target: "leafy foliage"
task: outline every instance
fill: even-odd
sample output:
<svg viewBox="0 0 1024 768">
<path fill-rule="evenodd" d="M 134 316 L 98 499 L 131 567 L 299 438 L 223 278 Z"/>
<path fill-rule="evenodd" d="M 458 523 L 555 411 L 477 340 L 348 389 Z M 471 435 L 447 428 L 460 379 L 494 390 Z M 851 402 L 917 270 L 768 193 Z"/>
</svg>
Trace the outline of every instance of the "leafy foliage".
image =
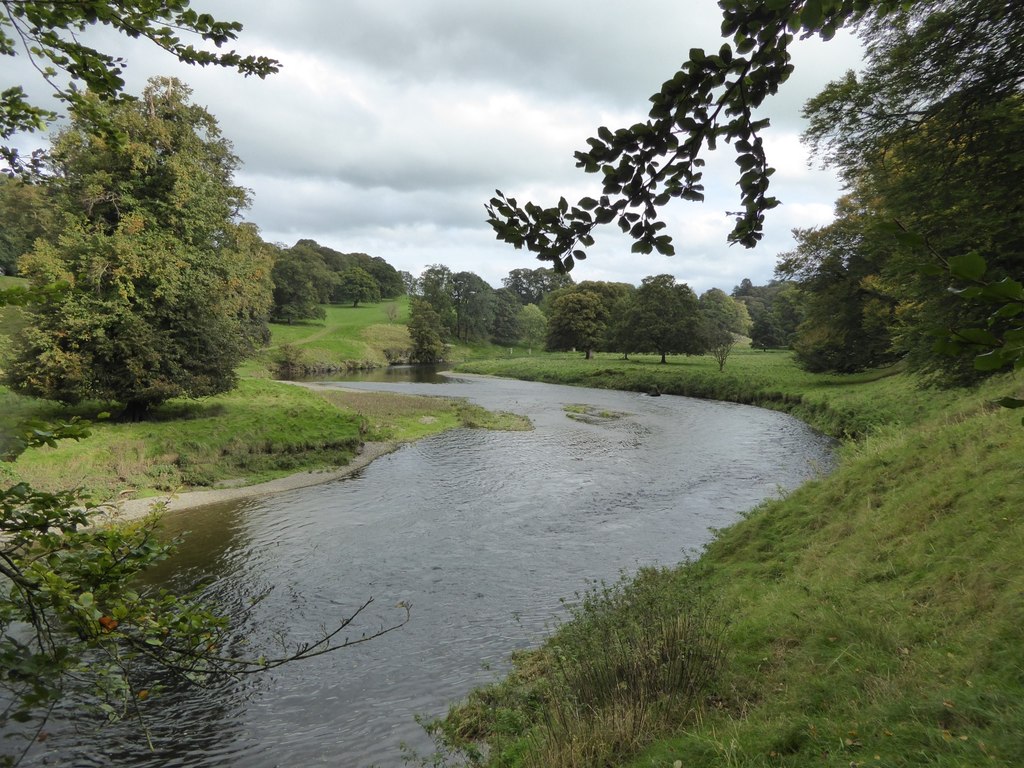
<svg viewBox="0 0 1024 768">
<path fill-rule="evenodd" d="M 515 293 L 506 287 L 493 292 L 492 296 L 493 318 L 491 329 L 491 337 L 494 343 L 504 346 L 513 346 L 519 342 L 523 334 L 520 318 L 523 307 Z"/>
<path fill-rule="evenodd" d="M 581 349 L 588 360 L 601 343 L 607 330 L 608 315 L 607 310 L 599 297 L 591 291 L 572 290 L 553 300 L 548 320 L 548 330 L 547 347 L 554 350 Z"/>
<path fill-rule="evenodd" d="M 494 318 L 493 297 L 493 290 L 489 284 L 476 274 L 468 271 L 462 271 L 452 275 L 450 284 L 452 301 L 455 313 L 455 337 L 464 341 L 476 340 L 486 338 L 491 330 Z"/>
<path fill-rule="evenodd" d="M 548 324 L 546 316 L 536 304 L 527 304 L 520 309 L 519 316 L 519 324 L 522 331 L 522 340 L 532 348 L 539 348 L 543 346 L 547 337 Z"/>
<path fill-rule="evenodd" d="M 0 230 L 0 273 L 16 276 L 18 259 L 24 254 L 31 251 L 35 240 L 51 232 L 55 225 L 53 210 L 46 198 L 45 188 L 41 185 L 29 184 L 19 180 L 0 175 L 0 221 L 4 222 Z"/>
<path fill-rule="evenodd" d="M 520 268 L 511 270 L 506 277 L 502 279 L 503 286 L 515 294 L 523 305 L 531 304 L 540 305 L 546 296 L 554 291 L 571 286 L 574 282 L 570 276 L 564 273 L 560 273 L 552 269 L 543 267 L 534 269 Z"/>
<path fill-rule="evenodd" d="M 445 355 L 445 346 L 443 340 L 443 330 L 440 318 L 431 305 L 425 299 L 413 298 L 410 304 L 410 320 L 408 326 L 412 344 L 411 358 L 413 362 L 426 363 L 434 363 L 442 361 Z"/>
<path fill-rule="evenodd" d="M 861 27 L 868 52 L 868 67 L 833 83 L 806 105 L 805 114 L 811 119 L 807 137 L 815 151 L 843 174 L 873 218 L 889 225 L 887 255 L 875 266 L 896 309 L 892 346 L 916 370 L 942 383 L 966 383 L 988 374 L 973 365 L 970 356 L 950 357 L 934 344 L 955 329 L 983 326 L 992 310 L 987 302 L 964 301 L 948 289 L 952 264 L 974 252 L 985 261 L 989 280 L 1019 279 L 1024 267 L 1024 212 L 1016 202 L 1024 163 L 1019 141 L 1024 125 L 1024 12 L 1019 5 L 989 0 L 963 5 L 946 0 L 920 0 L 882 19 L 867 19 Z"/>
<path fill-rule="evenodd" d="M 940 352 L 960 354 L 966 351 L 974 352 L 974 365 L 977 370 L 992 373 L 1010 369 L 1016 371 L 1024 369 L 1024 287 L 1019 281 L 1007 278 L 995 281 L 986 279 L 988 267 L 984 259 L 975 251 L 950 260 L 949 268 L 955 278 L 968 285 L 958 290 L 960 296 L 978 306 L 987 306 L 991 311 L 983 326 L 956 329 L 947 339 L 941 339 L 937 346 Z M 1006 396 L 999 401 L 1004 407 L 1015 408 L 1024 407 L 1024 400 Z"/>
<path fill-rule="evenodd" d="M 899 357 L 893 348 L 893 329 L 896 324 L 898 302 L 882 273 L 893 252 L 892 238 L 879 228 L 877 217 L 851 195 L 837 203 L 835 222 L 824 227 L 793 231 L 798 245 L 793 252 L 781 255 L 776 274 L 801 288 L 803 319 L 791 341 L 799 362 L 812 371 L 853 372 L 892 363 Z"/>
<path fill-rule="evenodd" d="M 342 301 L 351 301 L 354 308 L 361 302 L 372 302 L 379 301 L 381 296 L 379 285 L 367 271 L 359 267 L 351 267 L 338 275 L 334 295 Z"/>
<path fill-rule="evenodd" d="M 0 764 L 15 765 L 28 752 L 56 703 L 63 699 L 79 700 L 109 719 L 136 718 L 144 727 L 143 710 L 170 676 L 192 684 L 268 670 L 287 662 L 316 656 L 368 640 L 405 624 L 405 620 L 352 640 L 341 634 L 369 604 L 369 600 L 331 630 L 310 641 L 298 643 L 276 657 L 246 658 L 231 652 L 237 625 L 208 605 L 199 589 L 179 593 L 139 586 L 138 575 L 173 552 L 174 544 L 161 541 L 156 532 L 156 513 L 136 524 L 100 528 L 93 526 L 99 508 L 82 500 L 74 490 L 48 494 L 21 483 L 0 489 L 0 663 L 5 672 L 0 678 L 0 728 L 11 738 L 18 733 L 25 739 L 12 751 L 0 755 Z M 88 425 L 80 421 L 49 427 L 28 426 L 8 460 L 20 449 L 88 436 Z M 18 742 L 6 740 L 6 749 Z"/>
<path fill-rule="evenodd" d="M 273 320 L 290 324 L 298 320 L 323 320 L 327 314 L 322 304 L 323 292 L 329 292 L 331 285 L 331 276 L 323 264 L 316 256 L 297 249 L 289 249 L 278 252 L 272 271 L 273 291 L 273 305 L 271 316 Z"/>
<path fill-rule="evenodd" d="M 657 352 L 661 357 L 661 362 L 665 363 L 667 354 L 699 354 L 704 351 L 705 341 L 702 332 L 697 295 L 685 284 L 677 284 L 672 275 L 658 275 L 644 278 L 636 292 L 635 300 L 626 311 L 622 333 L 627 343 L 624 348 L 632 352 Z"/>
<path fill-rule="evenodd" d="M 103 26 L 131 38 L 144 38 L 186 64 L 222 66 L 262 78 L 279 70 L 279 62 L 263 56 L 244 56 L 233 50 L 211 51 L 200 46 L 209 43 L 219 49 L 235 40 L 243 25 L 234 21 L 217 21 L 212 15 L 191 10 L 189 0 L 165 0 L 156 4 L 145 0 L 80 0 L 58 3 L 29 0 L 1 0 L 0 5 L 0 56 L 27 55 L 58 97 L 80 115 L 89 115 L 105 128 L 108 139 L 118 140 L 120 129 L 107 121 L 106 111 L 92 97 L 111 102 L 124 101 L 123 59 L 88 46 L 79 34 L 91 27 Z M 16 133 L 38 131 L 58 116 L 54 111 L 30 102 L 22 86 L 14 86 L 0 92 L 0 140 L 5 142 Z M 15 148 L 0 146 L 0 156 L 16 170 L 25 168 Z"/>
<path fill-rule="evenodd" d="M 231 183 L 237 160 L 209 112 L 189 102 L 190 89 L 172 78 L 151 81 L 141 101 L 93 105 L 124 134 L 125 141 L 113 144 L 95 132 L 95 122 L 79 114 L 55 140 L 51 166 L 53 198 L 62 220 L 61 231 L 21 259 L 21 270 L 37 288 L 63 282 L 68 288 L 48 301 L 28 307 L 29 324 L 16 341 L 16 356 L 7 368 L 7 379 L 17 391 L 73 404 L 87 398 L 118 401 L 137 414 L 173 396 L 205 396 L 234 387 L 236 365 L 267 337 L 265 320 L 270 304 L 270 252 L 252 225 L 236 224 L 233 217 L 246 203 L 245 191 Z"/>
<path fill-rule="evenodd" d="M 633 252 L 671 255 L 675 249 L 657 210 L 674 199 L 703 200 L 702 153 L 724 142 L 734 146 L 742 206 L 728 240 L 751 248 L 761 239 L 765 213 L 780 202 L 767 192 L 773 170 L 769 165 L 761 135 L 769 121 L 755 118 L 754 111 L 786 81 L 793 69 L 788 51 L 796 33 L 829 39 L 843 26 L 869 12 L 884 15 L 899 3 L 862 0 L 779 0 L 751 5 L 740 0 L 721 0 L 724 36 L 733 38 L 716 52 L 692 49 L 684 66 L 654 94 L 648 120 L 614 131 L 604 126 L 588 141 L 589 149 L 576 153 L 577 167 L 602 176 L 602 193 L 598 198 L 587 196 L 572 205 L 564 198 L 548 209 L 531 202 L 523 204 L 499 191 L 487 206 L 489 221 L 498 238 L 520 249 L 524 247 L 560 270 L 569 271 L 593 244 L 596 227 L 614 222 L 634 240 Z"/>
</svg>

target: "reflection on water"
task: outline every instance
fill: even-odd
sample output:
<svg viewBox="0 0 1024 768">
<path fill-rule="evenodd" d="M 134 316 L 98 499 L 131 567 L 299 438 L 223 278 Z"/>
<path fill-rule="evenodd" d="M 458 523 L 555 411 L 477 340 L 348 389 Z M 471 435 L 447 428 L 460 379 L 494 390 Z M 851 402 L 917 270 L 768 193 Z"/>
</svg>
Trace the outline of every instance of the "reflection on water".
<svg viewBox="0 0 1024 768">
<path fill-rule="evenodd" d="M 71 739 L 59 727 L 33 759 L 39 764 L 145 766 L 399 766 L 402 741 L 428 752 L 430 744 L 412 716 L 441 716 L 450 703 L 501 672 L 510 651 L 538 642 L 561 612 L 560 601 L 596 580 L 610 580 L 643 564 L 679 562 L 709 541 L 709 528 L 728 525 L 740 512 L 830 466 L 830 442 L 794 419 L 778 413 L 730 404 L 470 377 L 443 385 L 360 383 L 361 388 L 468 397 L 483 406 L 529 414 L 537 429 L 523 434 L 457 430 L 409 445 L 372 463 L 358 477 L 250 501 L 167 516 L 169 533 L 188 531 L 181 554 L 151 576 L 166 583 L 201 580 L 228 610 L 244 611 L 247 594 L 274 587 L 243 624 L 253 654 L 272 648 L 278 630 L 299 641 L 313 638 L 321 626 L 334 626 L 368 597 L 376 599 L 351 635 L 401 619 L 397 601 L 412 602 L 412 622 L 401 630 L 368 643 L 212 691 L 172 691 L 148 707 L 157 751 L 149 753 L 127 726 Z M 623 418 L 592 424 L 567 418 L 565 405 L 580 404 L 624 414 Z"/>
<path fill-rule="evenodd" d="M 450 365 L 439 364 L 437 365 L 397 365 L 364 370 L 348 371 L 320 376 L 305 377 L 297 380 L 308 382 L 365 382 L 388 383 L 443 384 L 451 380 L 442 373 L 450 369 Z"/>
</svg>

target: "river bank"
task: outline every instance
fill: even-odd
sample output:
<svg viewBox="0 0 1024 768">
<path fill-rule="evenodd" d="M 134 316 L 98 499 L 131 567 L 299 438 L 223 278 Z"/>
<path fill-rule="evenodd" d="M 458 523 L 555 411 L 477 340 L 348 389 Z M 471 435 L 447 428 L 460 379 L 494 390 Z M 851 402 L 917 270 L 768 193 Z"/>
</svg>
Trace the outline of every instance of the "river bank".
<svg viewBox="0 0 1024 768">
<path fill-rule="evenodd" d="M 378 446 L 405 443 L 462 426 L 498 429 L 527 429 L 529 420 L 510 414 L 489 413 L 468 403 L 442 398 L 408 396 L 247 379 L 230 393 L 197 401 L 169 401 L 143 422 L 116 422 L 91 418 L 90 436 L 80 441 L 67 440 L 23 452 L 14 463 L 0 465 L 7 480 L 28 482 L 41 490 L 81 489 L 82 495 L 98 502 L 139 500 L 133 510 L 170 496 L 178 497 L 172 508 L 200 499 L 206 500 L 244 492 L 236 486 L 255 487 L 264 483 L 279 484 L 318 482 L 336 471 L 344 474 L 378 454 Z M 201 497 L 183 496 L 183 492 L 209 494 Z"/>
<path fill-rule="evenodd" d="M 736 401 L 774 390 L 777 404 L 812 402 L 819 426 L 850 424 L 860 439 L 845 442 L 836 471 L 752 510 L 740 522 L 720 530 L 698 560 L 673 568 L 642 570 L 636 578 L 592 592 L 539 649 L 513 657 L 513 671 L 493 685 L 478 689 L 431 728 L 443 746 L 436 759 L 451 749 L 473 766 L 566 766 L 779 765 L 1017 766 L 1024 751 L 1024 648 L 1019 639 L 1024 620 L 1024 512 L 1024 486 L 1021 482 L 1024 430 L 1016 413 L 991 405 L 996 399 L 1022 391 L 1012 376 L 997 377 L 975 390 L 935 392 L 898 373 L 809 378 L 778 365 L 766 379 L 730 359 L 731 375 L 715 380 L 693 360 L 662 367 L 639 361 L 536 360 L 467 365 L 468 370 L 536 378 L 598 386 L 623 378 L 676 376 L 682 390 L 710 380 L 716 392 L 736 391 Z M 682 641 L 696 656 L 665 653 Z"/>
<path fill-rule="evenodd" d="M 151 513 L 157 505 L 162 512 L 173 512 L 187 510 L 214 504 L 247 499 L 289 491 L 351 477 L 378 458 L 397 449 L 402 444 L 392 441 L 364 443 L 359 453 L 346 465 L 341 468 L 299 472 L 262 483 L 205 490 L 190 490 L 159 497 L 114 500 L 103 505 L 93 521 L 99 524 L 123 523 L 139 519 Z"/>
</svg>

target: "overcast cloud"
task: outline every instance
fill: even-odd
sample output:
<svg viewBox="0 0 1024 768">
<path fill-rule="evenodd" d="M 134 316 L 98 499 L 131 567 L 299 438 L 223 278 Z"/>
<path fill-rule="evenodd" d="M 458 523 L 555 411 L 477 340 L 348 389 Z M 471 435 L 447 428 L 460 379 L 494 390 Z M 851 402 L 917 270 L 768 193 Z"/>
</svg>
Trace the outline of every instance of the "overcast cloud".
<svg viewBox="0 0 1024 768">
<path fill-rule="evenodd" d="M 544 205 L 599 193 L 599 178 L 575 169 L 573 155 L 602 124 L 616 129 L 646 117 L 647 97 L 675 72 L 691 47 L 718 49 L 720 12 L 713 0 L 635 0 L 629 3 L 533 0 L 494 4 L 457 0 L 291 0 L 194 0 L 196 10 L 245 24 L 236 49 L 280 59 L 283 71 L 267 80 L 244 79 L 225 71 L 184 67 L 146 44 L 104 36 L 105 45 L 126 57 L 129 90 L 139 92 L 150 75 L 177 75 L 194 89 L 194 100 L 213 112 L 244 164 L 237 180 L 254 191 L 254 204 L 245 217 L 258 225 L 265 240 L 289 245 L 304 237 L 344 252 L 364 251 L 415 275 L 434 262 L 475 272 L 496 287 L 512 268 L 539 266 L 532 256 L 495 241 L 482 207 L 496 189 Z M 760 284 L 770 280 L 777 254 L 792 247 L 790 229 L 828 223 L 840 186 L 831 173 L 809 168 L 800 140 L 802 103 L 846 70 L 859 66 L 860 48 L 850 36 L 828 42 L 806 41 L 794 48 L 796 72 L 766 111 L 774 126 L 765 138 L 774 165 L 773 192 L 784 204 L 769 214 L 765 240 L 753 251 L 726 244 L 731 219 L 725 212 L 739 206 L 734 169 L 728 150 L 709 160 L 704 204 L 676 202 L 664 210 L 678 252 L 673 258 L 633 256 L 615 227 L 602 232 L 590 258 L 575 269 L 574 278 L 636 282 L 650 274 L 670 273 L 700 292 L 716 286 L 728 291 L 745 276 Z"/>
</svg>

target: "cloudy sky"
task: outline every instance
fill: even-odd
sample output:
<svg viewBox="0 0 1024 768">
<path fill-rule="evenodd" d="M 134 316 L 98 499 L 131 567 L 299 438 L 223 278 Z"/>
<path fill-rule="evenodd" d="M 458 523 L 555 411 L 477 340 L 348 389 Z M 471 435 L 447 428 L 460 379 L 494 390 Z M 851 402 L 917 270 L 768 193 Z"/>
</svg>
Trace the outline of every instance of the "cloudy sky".
<svg viewBox="0 0 1024 768">
<path fill-rule="evenodd" d="M 720 14 L 714 0 L 638 0 L 617 3 L 576 0 L 527 0 L 498 4 L 459 0 L 193 0 L 195 10 L 242 22 L 245 28 L 235 47 L 241 52 L 266 54 L 282 61 L 282 72 L 266 80 L 246 79 L 222 70 L 186 68 L 150 46 L 121 38 L 104 38 L 108 49 L 125 56 L 129 91 L 139 92 L 150 75 L 176 75 L 192 85 L 195 101 L 210 109 L 244 163 L 238 181 L 254 191 L 254 205 L 247 214 L 268 241 L 289 245 L 307 237 L 340 251 L 369 253 L 415 275 L 434 262 L 477 273 L 497 288 L 510 269 L 540 265 L 530 255 L 495 241 L 482 207 L 496 189 L 543 205 L 600 193 L 599 178 L 575 169 L 573 155 L 600 126 L 626 127 L 646 116 L 647 100 L 684 60 L 690 47 L 718 49 Z M 711 158 L 705 174 L 707 198 L 704 204 L 677 202 L 665 209 L 677 256 L 633 256 L 615 227 L 604 229 L 589 259 L 574 270 L 574 278 L 637 282 L 647 274 L 670 273 L 700 292 L 715 286 L 728 291 L 746 276 L 759 285 L 771 279 L 776 254 L 791 247 L 790 229 L 828 223 L 840 187 L 831 173 L 810 167 L 800 140 L 800 106 L 830 80 L 859 65 L 860 48 L 850 36 L 828 42 L 804 41 L 794 49 L 796 72 L 766 111 L 773 125 L 765 140 L 774 166 L 773 191 L 784 205 L 769 214 L 766 237 L 754 251 L 726 244 L 731 219 L 725 212 L 739 207 L 733 163 L 728 151 Z"/>
</svg>

